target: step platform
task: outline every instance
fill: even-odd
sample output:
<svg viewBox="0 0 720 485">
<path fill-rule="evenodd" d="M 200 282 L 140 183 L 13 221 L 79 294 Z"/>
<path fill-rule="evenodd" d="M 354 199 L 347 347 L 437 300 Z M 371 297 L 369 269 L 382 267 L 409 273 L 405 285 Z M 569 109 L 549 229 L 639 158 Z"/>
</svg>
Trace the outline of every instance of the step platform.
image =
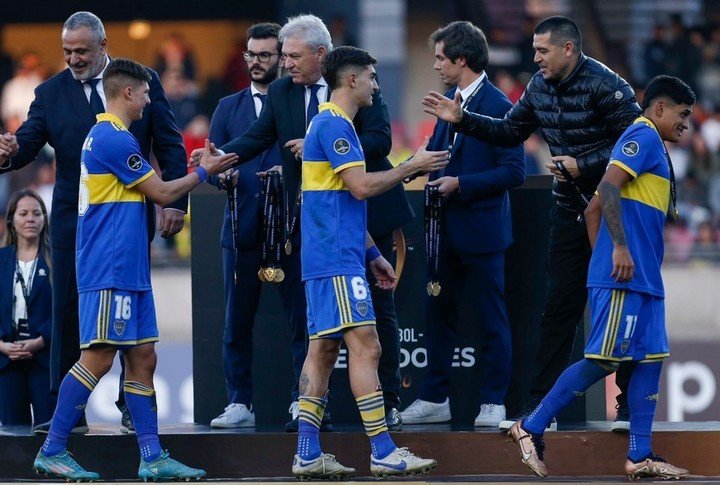
<svg viewBox="0 0 720 485">
<path fill-rule="evenodd" d="M 160 426 L 162 445 L 177 459 L 191 466 L 206 469 L 208 479 L 292 481 L 290 469 L 296 445 L 296 435 L 272 428 L 217 430 L 204 425 L 181 424 Z M 438 469 L 420 481 L 464 481 L 487 480 L 502 482 L 536 481 L 521 462 L 516 446 L 506 435 L 494 430 L 446 425 L 404 425 L 403 431 L 391 433 L 398 446 L 406 446 L 421 456 L 438 459 Z M 546 463 L 551 476 L 563 481 L 622 481 L 628 434 L 611 433 L 609 422 L 590 422 L 579 426 L 561 426 L 559 431 L 546 433 Z M 698 423 L 656 423 L 654 427 L 654 451 L 674 464 L 690 469 L 693 480 L 718 481 L 720 472 L 720 422 Z M 85 468 L 99 472 L 103 480 L 137 480 L 138 452 L 134 435 L 121 434 L 117 425 L 91 425 L 89 435 L 70 437 L 68 448 Z M 45 437 L 32 435 L 28 427 L 0 427 L 0 447 L 1 451 L 0 481 L 21 480 L 39 480 L 32 469 L 32 462 Z M 335 454 L 342 463 L 357 468 L 359 479 L 369 476 L 369 444 L 361 428 L 336 426 L 336 431 L 320 434 L 324 451 Z"/>
</svg>

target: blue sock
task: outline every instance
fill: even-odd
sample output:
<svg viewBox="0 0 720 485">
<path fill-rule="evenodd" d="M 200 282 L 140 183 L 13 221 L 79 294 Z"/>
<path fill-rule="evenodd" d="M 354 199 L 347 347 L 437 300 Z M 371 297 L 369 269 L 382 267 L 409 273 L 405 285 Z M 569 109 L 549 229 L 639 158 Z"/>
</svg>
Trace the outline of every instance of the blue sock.
<svg viewBox="0 0 720 485">
<path fill-rule="evenodd" d="M 299 397 L 299 413 L 298 432 L 297 455 L 304 460 L 312 460 L 318 458 L 322 453 L 319 440 L 319 432 L 326 404 L 328 399 L 306 396 Z"/>
<path fill-rule="evenodd" d="M 46 456 L 53 456 L 65 451 L 68 437 L 84 410 L 91 393 L 99 380 L 83 366 L 80 362 L 76 362 L 62 381 L 59 391 L 57 404 L 48 435 L 42 447 L 42 453 Z"/>
<path fill-rule="evenodd" d="M 134 381 L 125 381 L 123 386 L 126 402 L 135 427 L 137 440 L 139 445 L 141 458 L 146 462 L 152 462 L 161 456 L 162 452 L 158 435 L 157 410 L 155 390 L 147 385 Z"/>
<path fill-rule="evenodd" d="M 585 390 L 591 385 L 611 373 L 596 363 L 588 359 L 583 359 L 566 369 L 558 379 L 553 387 L 538 406 L 523 422 L 523 428 L 530 433 L 542 435 L 554 417 L 563 409 L 577 396 L 584 394 Z"/>
<path fill-rule="evenodd" d="M 396 449 L 397 447 L 387 431 L 382 432 L 382 433 L 369 437 L 371 445 L 371 450 L 372 454 L 375 458 L 382 459 L 386 457 Z"/>
<path fill-rule="evenodd" d="M 651 437 L 652 424 L 658 397 L 659 381 L 663 362 L 649 362 L 647 363 L 638 363 L 632 373 L 628 389 L 628 403 L 630 411 L 630 432 L 628 458 L 632 461 L 636 462 L 643 459 L 652 454 Z"/>
</svg>

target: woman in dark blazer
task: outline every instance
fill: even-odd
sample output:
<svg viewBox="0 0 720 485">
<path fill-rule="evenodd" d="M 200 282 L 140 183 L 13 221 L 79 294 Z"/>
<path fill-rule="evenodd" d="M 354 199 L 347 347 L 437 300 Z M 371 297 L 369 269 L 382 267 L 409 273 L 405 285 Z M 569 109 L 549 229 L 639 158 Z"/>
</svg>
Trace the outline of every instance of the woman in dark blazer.
<svg viewBox="0 0 720 485">
<path fill-rule="evenodd" d="M 32 190 L 26 189 L 12 194 L 7 211 L 5 245 L 0 250 L 0 424 L 5 425 L 31 425 L 31 409 L 36 423 L 43 423 L 51 418 L 53 408 L 50 393 L 49 357 L 52 307 L 50 274 L 49 269 L 48 218 L 45 206 L 41 198 Z"/>
</svg>

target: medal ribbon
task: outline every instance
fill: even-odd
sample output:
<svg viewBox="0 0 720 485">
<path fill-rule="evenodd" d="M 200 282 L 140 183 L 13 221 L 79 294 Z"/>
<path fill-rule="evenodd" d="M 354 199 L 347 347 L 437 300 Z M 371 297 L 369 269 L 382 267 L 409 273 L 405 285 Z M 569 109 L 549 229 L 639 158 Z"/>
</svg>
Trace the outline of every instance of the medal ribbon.
<svg viewBox="0 0 720 485">
<path fill-rule="evenodd" d="M 443 201 L 442 197 L 437 186 L 426 185 L 424 193 L 424 222 L 425 242 L 428 265 L 428 271 L 429 281 L 427 286 L 428 294 L 432 296 L 436 296 L 440 293 L 439 274 L 440 230 L 441 226 Z"/>
</svg>

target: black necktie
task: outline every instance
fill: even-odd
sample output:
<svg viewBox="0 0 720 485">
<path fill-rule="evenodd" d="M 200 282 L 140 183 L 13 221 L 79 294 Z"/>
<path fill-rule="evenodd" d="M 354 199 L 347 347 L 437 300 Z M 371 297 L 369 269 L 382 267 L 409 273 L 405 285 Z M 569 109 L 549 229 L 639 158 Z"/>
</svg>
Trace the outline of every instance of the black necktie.
<svg viewBox="0 0 720 485">
<path fill-rule="evenodd" d="M 316 84 L 309 86 L 310 92 L 310 97 L 309 102 L 306 113 L 306 127 L 308 126 L 313 117 L 319 113 L 319 104 L 317 94 L 321 86 L 322 85 Z"/>
<path fill-rule="evenodd" d="M 102 100 L 96 88 L 97 84 L 101 79 L 96 78 L 85 81 L 90 86 L 91 90 L 90 99 L 90 105 L 94 115 L 96 116 L 99 114 L 104 112 L 105 110 Z"/>
<path fill-rule="evenodd" d="M 255 97 L 259 99 L 261 103 L 261 110 L 260 110 L 261 112 L 263 108 L 265 103 L 265 99 L 267 95 L 263 93 L 255 93 L 254 96 Z"/>
</svg>

